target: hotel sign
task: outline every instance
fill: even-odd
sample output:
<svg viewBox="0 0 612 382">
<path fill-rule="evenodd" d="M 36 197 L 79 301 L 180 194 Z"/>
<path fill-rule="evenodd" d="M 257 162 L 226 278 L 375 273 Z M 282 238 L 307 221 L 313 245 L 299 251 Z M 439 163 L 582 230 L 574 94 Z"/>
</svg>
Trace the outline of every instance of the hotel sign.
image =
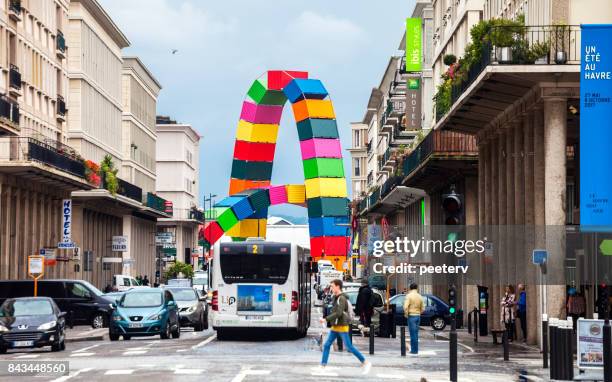
<svg viewBox="0 0 612 382">
<path fill-rule="evenodd" d="M 420 18 L 406 18 L 406 72 L 420 72 L 422 69 L 422 24 Z"/>
<path fill-rule="evenodd" d="M 76 247 L 75 243 L 72 242 L 71 237 L 72 213 L 72 199 L 64 199 L 62 202 L 62 207 L 61 216 L 62 222 L 61 231 L 62 241 L 56 246 L 60 249 L 71 249 Z"/>
<path fill-rule="evenodd" d="M 418 130 L 422 128 L 421 103 L 421 76 L 417 77 L 408 77 L 407 80 L 406 105 L 406 130 Z"/>
<path fill-rule="evenodd" d="M 610 176 L 610 142 L 612 142 L 612 130 L 609 123 L 609 117 L 612 113 L 612 46 L 609 42 L 612 38 L 612 24 L 582 25 L 581 42 L 580 118 L 580 217 L 581 231 L 598 231 L 610 229 L 612 225 L 612 176 Z"/>
</svg>

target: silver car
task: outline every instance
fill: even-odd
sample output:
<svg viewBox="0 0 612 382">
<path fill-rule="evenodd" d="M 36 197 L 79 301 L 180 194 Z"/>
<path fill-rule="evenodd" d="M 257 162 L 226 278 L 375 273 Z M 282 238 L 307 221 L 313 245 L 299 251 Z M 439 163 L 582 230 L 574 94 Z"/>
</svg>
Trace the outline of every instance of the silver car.
<svg viewBox="0 0 612 382">
<path fill-rule="evenodd" d="M 164 287 L 171 292 L 178 306 L 179 312 L 180 327 L 193 327 L 195 331 L 200 331 L 208 329 L 208 306 L 206 302 L 206 297 L 201 297 L 192 287 Z"/>
</svg>

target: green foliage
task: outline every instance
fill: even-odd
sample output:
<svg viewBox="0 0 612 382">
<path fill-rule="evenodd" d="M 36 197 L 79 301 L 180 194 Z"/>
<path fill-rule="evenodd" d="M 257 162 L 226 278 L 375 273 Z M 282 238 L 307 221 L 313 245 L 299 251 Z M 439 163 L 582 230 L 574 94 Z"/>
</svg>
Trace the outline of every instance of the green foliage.
<svg viewBox="0 0 612 382">
<path fill-rule="evenodd" d="M 529 49 L 528 54 L 528 59 L 530 62 L 534 62 L 539 59 L 544 57 L 548 57 L 550 53 L 550 42 L 546 41 L 538 42 L 532 43 Z"/>
<path fill-rule="evenodd" d="M 105 187 L 113 196 L 117 193 L 119 187 L 117 175 L 119 169 L 116 169 L 111 155 L 107 154 L 101 163 L 100 168 L 103 175 Z"/>
<path fill-rule="evenodd" d="M 180 273 L 185 278 L 192 278 L 194 273 L 193 268 L 191 265 L 178 261 L 176 261 L 173 265 L 166 270 L 165 275 L 166 279 L 172 279 L 178 277 Z"/>
<path fill-rule="evenodd" d="M 453 82 L 449 79 L 444 81 L 438 85 L 436 94 L 434 97 L 436 112 L 437 115 L 442 115 L 446 114 L 449 110 L 451 105 L 451 82 Z"/>
<path fill-rule="evenodd" d="M 455 55 L 451 54 L 447 54 L 443 56 L 443 61 L 445 65 L 449 66 L 456 63 L 457 62 L 457 58 Z"/>
</svg>

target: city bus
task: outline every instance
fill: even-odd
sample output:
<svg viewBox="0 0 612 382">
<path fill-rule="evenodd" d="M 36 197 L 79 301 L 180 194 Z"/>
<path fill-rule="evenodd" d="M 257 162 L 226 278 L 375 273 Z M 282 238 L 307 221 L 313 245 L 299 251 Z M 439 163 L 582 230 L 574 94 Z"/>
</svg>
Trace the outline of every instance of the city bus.
<svg viewBox="0 0 612 382">
<path fill-rule="evenodd" d="M 311 259 L 309 250 L 294 243 L 270 242 L 259 239 L 251 239 L 243 242 L 225 242 L 215 244 L 213 253 L 211 282 L 212 296 L 212 324 L 217 333 L 217 339 L 222 340 L 239 330 L 252 328 L 278 330 L 282 331 L 294 338 L 305 337 L 310 324 L 311 312 Z"/>
</svg>

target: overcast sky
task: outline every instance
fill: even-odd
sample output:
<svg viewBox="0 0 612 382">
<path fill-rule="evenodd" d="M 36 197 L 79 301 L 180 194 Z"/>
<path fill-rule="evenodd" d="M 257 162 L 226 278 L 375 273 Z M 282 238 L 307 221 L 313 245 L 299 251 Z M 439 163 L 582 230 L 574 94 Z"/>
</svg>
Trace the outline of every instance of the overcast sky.
<svg viewBox="0 0 612 382">
<path fill-rule="evenodd" d="M 378 85 L 391 55 L 396 54 L 405 27 L 404 20 L 412 12 L 414 0 L 263 0 L 259 1 L 159 0 L 99 0 L 133 45 L 124 54 L 139 56 L 163 86 L 158 101 L 158 114 L 167 115 L 183 123 L 190 123 L 200 134 L 200 199 L 210 192 L 219 195 L 218 200 L 228 192 L 236 127 L 243 99 L 251 83 L 269 69 L 304 70 L 310 72 L 310 77 L 322 80 L 333 100 L 341 137 L 348 183 L 350 156 L 346 149 L 351 146 L 349 122 L 362 120 L 371 89 Z M 297 133 L 292 113 L 286 105 L 277 143 L 272 184 L 304 183 Z M 275 207 L 273 212 L 302 216 L 306 213 L 300 207 Z"/>
</svg>

